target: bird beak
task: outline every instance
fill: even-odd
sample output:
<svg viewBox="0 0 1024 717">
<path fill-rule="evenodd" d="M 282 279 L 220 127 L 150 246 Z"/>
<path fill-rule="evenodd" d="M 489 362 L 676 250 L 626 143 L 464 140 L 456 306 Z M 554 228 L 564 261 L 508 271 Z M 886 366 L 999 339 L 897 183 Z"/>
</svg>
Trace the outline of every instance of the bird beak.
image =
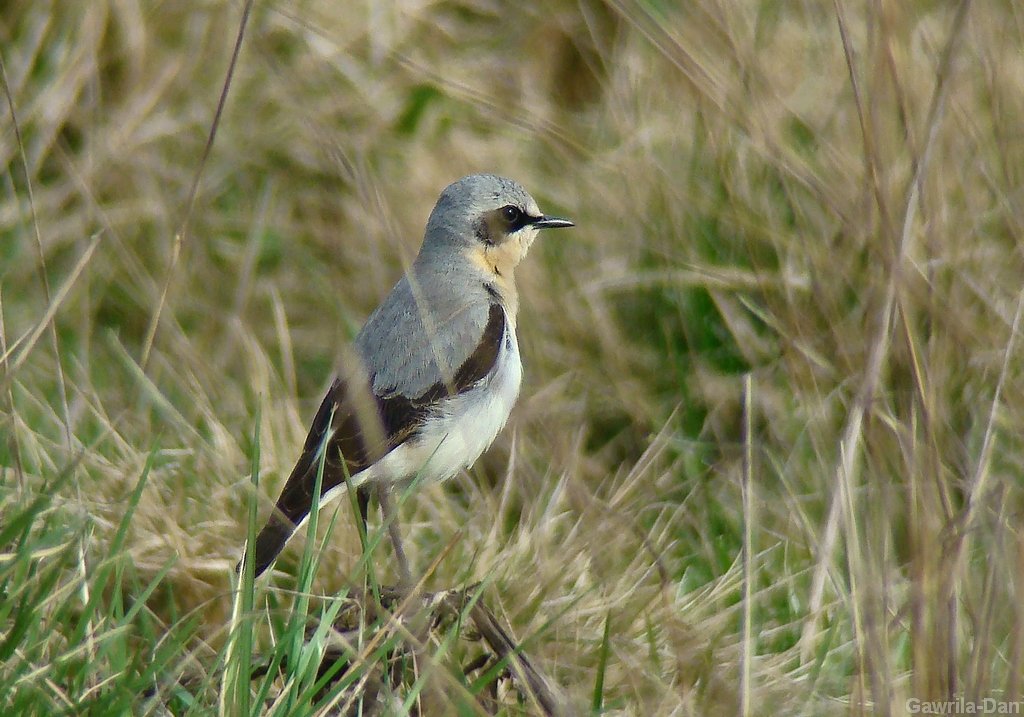
<svg viewBox="0 0 1024 717">
<path fill-rule="evenodd" d="M 532 222 L 533 226 L 539 229 L 552 228 L 565 228 L 575 226 L 574 222 L 570 220 L 562 218 L 546 216 L 541 216 L 540 218 Z"/>
</svg>

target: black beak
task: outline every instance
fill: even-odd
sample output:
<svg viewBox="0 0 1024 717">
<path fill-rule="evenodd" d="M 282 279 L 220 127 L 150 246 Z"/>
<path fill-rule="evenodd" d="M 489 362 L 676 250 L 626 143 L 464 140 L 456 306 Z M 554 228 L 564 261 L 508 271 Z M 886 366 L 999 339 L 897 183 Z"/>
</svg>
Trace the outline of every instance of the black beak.
<svg viewBox="0 0 1024 717">
<path fill-rule="evenodd" d="M 545 216 L 541 216 L 540 218 L 532 222 L 533 226 L 539 229 L 554 228 L 565 228 L 575 226 L 574 222 L 570 220 L 562 218 Z"/>
</svg>

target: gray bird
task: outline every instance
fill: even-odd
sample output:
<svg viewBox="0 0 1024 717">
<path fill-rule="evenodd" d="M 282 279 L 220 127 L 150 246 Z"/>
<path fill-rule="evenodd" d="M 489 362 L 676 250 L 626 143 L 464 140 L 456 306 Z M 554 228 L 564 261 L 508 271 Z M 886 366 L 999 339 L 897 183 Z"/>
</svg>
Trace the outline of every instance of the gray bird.
<svg viewBox="0 0 1024 717">
<path fill-rule="evenodd" d="M 411 578 L 389 495 L 391 487 L 410 479 L 445 480 L 473 464 L 505 424 L 520 389 L 522 372 L 516 330 L 518 299 L 513 273 L 541 229 L 574 226 L 568 219 L 545 216 L 527 191 L 515 181 L 487 173 L 465 177 L 444 188 L 428 220 L 422 246 L 412 266 L 368 319 L 315 416 L 301 454 L 265 526 L 257 536 L 254 548 L 255 575 L 266 570 L 309 515 L 319 464 L 323 461 L 321 506 L 339 495 L 348 485 L 358 490 L 360 508 L 365 522 L 369 487 L 375 487 L 404 583 Z"/>
</svg>

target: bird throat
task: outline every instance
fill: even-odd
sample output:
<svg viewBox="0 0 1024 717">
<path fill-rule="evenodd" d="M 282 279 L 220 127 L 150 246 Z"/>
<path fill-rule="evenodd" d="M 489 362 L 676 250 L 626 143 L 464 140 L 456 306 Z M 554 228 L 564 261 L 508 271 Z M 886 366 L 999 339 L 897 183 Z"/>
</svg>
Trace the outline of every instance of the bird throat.
<svg viewBox="0 0 1024 717">
<path fill-rule="evenodd" d="M 469 250 L 469 261 L 484 274 L 485 281 L 497 291 L 513 322 L 518 309 L 518 294 L 514 279 L 514 271 L 526 252 L 519 242 L 511 239 L 501 244 L 476 247 Z"/>
</svg>

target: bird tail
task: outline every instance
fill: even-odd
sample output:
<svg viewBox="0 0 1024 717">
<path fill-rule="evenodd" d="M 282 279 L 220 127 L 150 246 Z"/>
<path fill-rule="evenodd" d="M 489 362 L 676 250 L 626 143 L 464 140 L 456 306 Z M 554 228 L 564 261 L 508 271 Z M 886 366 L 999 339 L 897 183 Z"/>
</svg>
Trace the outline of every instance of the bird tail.
<svg viewBox="0 0 1024 717">
<path fill-rule="evenodd" d="M 271 517 L 256 538 L 253 548 L 255 575 L 259 576 L 273 563 L 291 537 L 307 520 L 322 460 L 323 466 L 319 503 L 321 507 L 350 484 L 357 488 L 360 507 L 365 528 L 367 494 L 361 484 L 370 476 L 363 470 L 368 464 L 358 424 L 352 425 L 357 416 L 347 413 L 342 416 L 338 432 L 331 429 L 338 406 L 344 404 L 344 383 L 336 379 L 323 401 L 314 418 L 301 455 L 284 486 Z M 236 572 L 241 572 L 244 557 L 236 567 Z M 338 443 L 333 449 L 327 444 L 333 441 Z"/>
<path fill-rule="evenodd" d="M 285 496 L 282 494 L 282 498 L 269 518 L 267 523 L 256 536 L 252 553 L 254 564 L 254 576 L 258 577 L 271 566 L 294 534 L 308 519 L 308 511 L 297 518 L 299 522 L 294 522 L 283 504 Z M 356 490 L 357 503 L 365 535 L 369 511 L 370 489 L 365 485 L 360 485 Z M 242 558 L 236 565 L 236 573 L 241 574 L 244 563 L 244 553 Z M 321 507 L 328 501 L 321 501 Z"/>
<path fill-rule="evenodd" d="M 254 576 L 259 577 L 274 562 L 300 524 L 293 523 L 275 510 L 266 524 L 256 537 L 252 554 L 254 565 Z M 236 572 L 241 574 L 244 563 L 244 554 L 242 559 L 236 564 Z"/>
</svg>

